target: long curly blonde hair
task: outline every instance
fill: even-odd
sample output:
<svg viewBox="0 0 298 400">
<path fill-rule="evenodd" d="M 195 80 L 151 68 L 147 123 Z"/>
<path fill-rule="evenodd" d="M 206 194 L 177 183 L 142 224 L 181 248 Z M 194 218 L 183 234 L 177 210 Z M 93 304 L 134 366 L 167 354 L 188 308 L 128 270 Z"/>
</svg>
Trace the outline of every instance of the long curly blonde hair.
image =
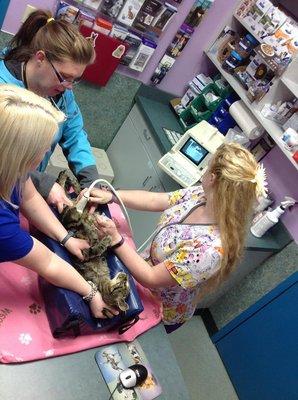
<svg viewBox="0 0 298 400">
<path fill-rule="evenodd" d="M 228 276 L 231 271 L 240 260 L 243 250 L 249 222 L 253 212 L 253 207 L 256 203 L 257 195 L 264 190 L 262 183 L 256 180 L 260 167 L 252 154 L 246 149 L 237 143 L 222 144 L 216 152 L 209 168 L 210 172 L 215 175 L 213 190 L 213 205 L 215 217 L 219 227 L 220 234 L 223 252 L 221 267 L 217 275 L 216 282 L 218 284 Z"/>
</svg>

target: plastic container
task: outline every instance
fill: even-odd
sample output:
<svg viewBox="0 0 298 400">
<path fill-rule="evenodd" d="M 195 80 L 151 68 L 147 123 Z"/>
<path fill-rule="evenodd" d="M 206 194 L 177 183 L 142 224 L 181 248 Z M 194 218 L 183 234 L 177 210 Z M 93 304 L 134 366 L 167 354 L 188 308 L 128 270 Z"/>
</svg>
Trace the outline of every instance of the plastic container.
<svg viewBox="0 0 298 400">
<path fill-rule="evenodd" d="M 197 122 L 194 116 L 191 111 L 190 107 L 187 108 L 179 114 L 179 122 L 184 130 L 185 131 L 197 124 Z"/>
<path fill-rule="evenodd" d="M 243 61 L 243 59 L 237 51 L 233 50 L 227 59 L 226 58 L 222 64 L 222 68 L 228 72 L 231 73 L 233 73 L 236 67 L 237 68 Z"/>
<path fill-rule="evenodd" d="M 243 57 L 248 57 L 252 50 L 258 45 L 258 41 L 250 34 L 249 33 L 245 35 L 245 36 L 241 38 L 236 47 L 237 52 Z"/>
<path fill-rule="evenodd" d="M 224 100 L 223 103 L 224 107 L 228 110 L 232 104 L 236 101 L 240 100 L 240 97 L 234 92 L 233 92 L 227 96 Z"/>
<path fill-rule="evenodd" d="M 221 101 L 222 100 L 220 96 L 219 96 L 213 91 L 209 91 L 208 93 L 204 93 L 203 95 L 203 99 L 206 106 L 209 110 L 214 111 L 216 110 Z"/>
<path fill-rule="evenodd" d="M 214 126 L 224 135 L 228 132 L 229 129 L 235 127 L 236 123 L 235 121 L 229 113 L 224 107 L 224 106 L 223 102 L 221 104 L 212 115 L 210 119 L 208 121 L 210 124 Z"/>
<path fill-rule="evenodd" d="M 197 122 L 199 122 L 203 120 L 207 120 L 211 117 L 212 111 L 207 108 L 204 102 L 203 97 L 202 95 L 199 95 L 191 102 L 190 107 L 191 112 Z"/>
<path fill-rule="evenodd" d="M 214 81 L 214 89 L 215 93 L 219 95 L 222 99 L 229 95 L 231 92 L 232 94 L 232 89 L 230 85 L 225 81 L 222 79 L 218 79 Z"/>
</svg>

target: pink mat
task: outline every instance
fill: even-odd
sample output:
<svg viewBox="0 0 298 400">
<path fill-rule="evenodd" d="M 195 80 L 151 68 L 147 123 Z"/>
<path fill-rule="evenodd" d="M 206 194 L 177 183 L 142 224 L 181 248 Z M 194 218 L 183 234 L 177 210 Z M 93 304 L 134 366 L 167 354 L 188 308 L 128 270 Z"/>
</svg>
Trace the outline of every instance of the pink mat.
<svg viewBox="0 0 298 400">
<path fill-rule="evenodd" d="M 139 285 L 137 287 L 145 309 L 140 315 L 140 320 L 121 336 L 116 332 L 99 333 L 71 338 L 56 339 L 52 336 L 45 311 L 42 295 L 39 291 L 37 274 L 27 269 L 10 262 L 0 263 L 0 363 L 15 363 L 47 358 L 72 353 L 91 348 L 122 341 L 132 341 L 139 335 L 159 323 L 161 319 L 161 305 L 152 295 L 150 291 Z M 116 222 L 121 228 L 121 232 L 128 242 L 133 246 L 129 230 L 118 206 L 112 205 L 110 210 Z"/>
</svg>

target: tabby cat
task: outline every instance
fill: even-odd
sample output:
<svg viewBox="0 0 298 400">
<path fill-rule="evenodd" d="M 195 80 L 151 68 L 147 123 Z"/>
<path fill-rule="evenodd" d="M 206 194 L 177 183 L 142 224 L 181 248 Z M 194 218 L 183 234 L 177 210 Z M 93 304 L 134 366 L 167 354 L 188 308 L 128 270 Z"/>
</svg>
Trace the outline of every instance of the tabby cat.
<svg viewBox="0 0 298 400">
<path fill-rule="evenodd" d="M 64 227 L 68 230 L 75 232 L 74 237 L 87 240 L 91 247 L 82 251 L 84 257 L 84 261 L 80 261 L 73 259 L 75 268 L 79 271 L 84 278 L 93 282 L 97 287 L 107 305 L 118 308 L 122 311 L 128 310 L 128 305 L 125 300 L 129 293 L 129 286 L 128 277 L 124 272 L 120 272 L 111 280 L 110 273 L 107 263 L 106 254 L 107 249 L 111 242 L 110 236 L 107 236 L 100 240 L 98 237 L 98 233 L 94 223 L 95 219 L 95 214 L 89 214 L 88 210 L 84 210 L 82 214 L 75 209 L 76 200 L 73 206 L 65 206 L 60 216 L 60 220 Z M 57 181 L 65 190 L 67 193 L 71 187 L 77 195 L 80 193 L 81 189 L 79 184 L 75 177 L 71 177 L 68 171 L 67 170 L 60 172 Z M 114 316 L 106 309 L 106 316 L 110 318 Z"/>
</svg>

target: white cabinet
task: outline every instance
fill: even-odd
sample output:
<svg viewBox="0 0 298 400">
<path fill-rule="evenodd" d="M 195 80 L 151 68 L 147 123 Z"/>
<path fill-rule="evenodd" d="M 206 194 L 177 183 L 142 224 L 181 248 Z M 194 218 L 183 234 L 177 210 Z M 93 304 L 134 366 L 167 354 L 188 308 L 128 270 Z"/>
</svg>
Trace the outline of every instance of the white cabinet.
<svg viewBox="0 0 298 400">
<path fill-rule="evenodd" d="M 117 189 L 131 189 L 146 190 L 156 192 L 161 192 L 174 190 L 179 187 L 172 179 L 161 171 L 157 166 L 157 162 L 163 155 L 158 146 L 148 126 L 142 116 L 136 104 L 127 117 L 111 144 L 107 149 L 107 153 L 115 175 L 113 186 Z M 160 213 L 145 212 L 128 210 L 134 232 L 134 238 L 137 246 L 141 245 L 148 236 L 152 233 L 156 226 Z"/>
</svg>

